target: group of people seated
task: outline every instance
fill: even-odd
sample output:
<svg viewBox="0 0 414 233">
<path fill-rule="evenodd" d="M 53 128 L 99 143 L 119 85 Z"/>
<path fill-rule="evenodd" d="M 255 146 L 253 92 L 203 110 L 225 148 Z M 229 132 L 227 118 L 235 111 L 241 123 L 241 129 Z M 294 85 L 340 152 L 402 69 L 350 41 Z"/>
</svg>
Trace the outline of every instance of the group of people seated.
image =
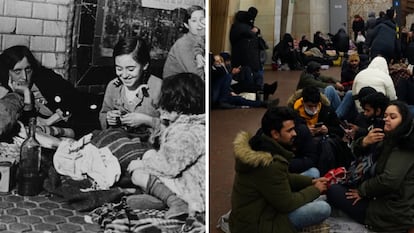
<svg viewBox="0 0 414 233">
<path fill-rule="evenodd" d="M 42 160 L 40 173 L 44 181 L 43 188 L 50 193 L 62 195 L 76 210 L 89 211 L 107 202 L 119 201 L 124 196 L 129 209 L 158 209 L 165 210 L 165 219 L 175 219 L 184 225 L 186 218 L 195 217 L 204 225 L 205 203 L 205 171 L 206 165 L 205 146 L 205 108 L 204 53 L 198 49 L 191 50 L 191 54 L 176 54 L 183 52 L 173 49 L 191 37 L 191 42 L 199 46 L 197 30 L 202 30 L 204 35 L 204 8 L 193 5 L 188 11 L 187 21 L 191 19 L 189 35 L 181 37 L 172 48 L 164 66 L 164 77 L 160 78 L 151 74 L 150 46 L 140 37 L 120 38 L 113 50 L 114 66 L 116 77 L 108 83 L 101 103 L 89 103 L 86 94 L 79 91 L 68 81 L 54 71 L 43 66 L 37 61 L 28 47 L 19 45 L 13 46 L 0 53 L 0 134 L 1 146 L 12 145 L 19 147 L 23 139 L 27 137 L 26 130 L 28 119 L 37 118 L 37 129 L 35 135 L 41 146 L 53 151 L 52 156 Z M 173 65 L 188 58 L 193 60 L 184 62 L 188 66 L 192 65 L 193 70 L 186 70 L 186 66 Z M 191 30 L 195 25 L 199 25 L 203 29 Z"/>
<path fill-rule="evenodd" d="M 321 64 L 314 61 L 308 63 L 300 76 L 296 91 L 289 99 L 286 107 L 270 107 L 263 116 L 260 129 L 253 135 L 247 132 L 241 132 L 235 137 L 234 146 L 236 170 L 232 194 L 232 208 L 229 219 L 230 232 L 245 232 L 247 228 L 252 232 L 296 232 L 306 227 L 320 224 L 331 215 L 332 208 L 340 210 L 357 222 L 376 232 L 414 232 L 414 203 L 412 187 L 414 162 L 412 142 L 414 123 L 411 99 L 408 89 L 413 79 L 412 71 L 405 66 L 401 67 L 398 78 L 391 76 L 392 65 L 380 55 L 371 59 L 367 56 L 358 54 L 355 50 L 344 61 L 340 70 L 340 79 L 321 74 Z"/>
</svg>

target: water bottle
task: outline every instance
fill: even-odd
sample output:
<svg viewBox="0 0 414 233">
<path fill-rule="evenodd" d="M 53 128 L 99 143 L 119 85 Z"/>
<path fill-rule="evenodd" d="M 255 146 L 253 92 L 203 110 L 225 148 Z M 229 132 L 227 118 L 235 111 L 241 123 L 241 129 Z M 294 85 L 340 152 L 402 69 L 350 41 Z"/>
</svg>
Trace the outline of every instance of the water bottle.
<svg viewBox="0 0 414 233">
<path fill-rule="evenodd" d="M 40 173 L 41 153 L 41 148 L 40 144 L 36 139 L 35 135 L 36 129 L 36 118 L 32 117 L 29 121 L 29 133 L 27 139 L 22 143 L 20 153 L 18 184 L 18 194 L 24 196 L 33 196 L 38 194 L 42 191 L 42 186 Z"/>
</svg>

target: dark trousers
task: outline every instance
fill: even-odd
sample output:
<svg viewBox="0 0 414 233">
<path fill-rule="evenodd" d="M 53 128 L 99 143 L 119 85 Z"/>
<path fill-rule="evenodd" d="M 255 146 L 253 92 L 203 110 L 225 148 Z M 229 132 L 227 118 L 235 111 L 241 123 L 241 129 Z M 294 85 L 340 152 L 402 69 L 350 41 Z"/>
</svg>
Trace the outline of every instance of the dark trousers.
<svg viewBox="0 0 414 233">
<path fill-rule="evenodd" d="M 362 199 L 358 201 L 355 205 L 352 205 L 354 199 L 347 199 L 345 193 L 348 192 L 349 188 L 343 185 L 337 184 L 332 184 L 327 191 L 328 203 L 332 206 L 341 210 L 347 214 L 351 218 L 361 224 L 365 224 L 365 216 L 369 201 L 366 199 Z"/>
</svg>

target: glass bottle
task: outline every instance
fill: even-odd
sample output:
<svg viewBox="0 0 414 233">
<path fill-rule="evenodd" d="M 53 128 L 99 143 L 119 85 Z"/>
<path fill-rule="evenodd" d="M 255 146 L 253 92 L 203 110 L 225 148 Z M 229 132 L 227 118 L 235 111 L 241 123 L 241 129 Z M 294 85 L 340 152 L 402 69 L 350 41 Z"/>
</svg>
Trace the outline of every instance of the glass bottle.
<svg viewBox="0 0 414 233">
<path fill-rule="evenodd" d="M 39 194 L 42 188 L 40 173 L 41 153 L 41 148 L 40 143 L 36 139 L 35 135 L 36 129 L 36 118 L 32 117 L 29 121 L 29 133 L 27 139 L 23 142 L 21 146 L 19 166 L 18 189 L 18 194 L 24 196 L 33 196 Z"/>
</svg>

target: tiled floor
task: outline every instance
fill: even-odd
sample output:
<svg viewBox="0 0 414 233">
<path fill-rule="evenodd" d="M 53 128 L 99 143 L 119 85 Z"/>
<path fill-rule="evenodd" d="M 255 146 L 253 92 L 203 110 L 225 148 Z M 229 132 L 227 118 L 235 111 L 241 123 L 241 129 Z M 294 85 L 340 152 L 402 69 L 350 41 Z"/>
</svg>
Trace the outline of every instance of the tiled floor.
<svg viewBox="0 0 414 233">
<path fill-rule="evenodd" d="M 3 232 L 59 232 L 65 233 L 86 232 L 100 232 L 100 226 L 96 224 L 92 224 L 84 222 L 84 217 L 85 213 L 81 213 L 74 210 L 60 198 L 55 196 L 47 196 L 43 193 L 37 196 L 29 197 L 18 196 L 13 190 L 12 192 L 5 194 L 0 194 L 0 231 Z"/>
<path fill-rule="evenodd" d="M 222 231 L 216 229 L 217 219 L 231 208 L 230 199 L 234 173 L 234 160 L 232 150 L 232 142 L 236 134 L 240 131 L 247 131 L 254 133 L 260 126 L 260 120 L 265 110 L 260 108 L 252 108 L 248 109 L 216 110 L 210 111 L 209 164 L 209 221 L 210 233 L 218 233 Z M 277 71 L 265 70 L 265 82 L 269 83 L 277 80 L 279 85 L 275 95 L 269 98 L 280 98 L 280 105 L 285 105 L 288 98 L 295 90 L 300 75 L 300 71 Z M 340 67 L 332 67 L 328 70 L 322 71 L 322 74 L 333 76 L 340 79 Z"/>
</svg>

